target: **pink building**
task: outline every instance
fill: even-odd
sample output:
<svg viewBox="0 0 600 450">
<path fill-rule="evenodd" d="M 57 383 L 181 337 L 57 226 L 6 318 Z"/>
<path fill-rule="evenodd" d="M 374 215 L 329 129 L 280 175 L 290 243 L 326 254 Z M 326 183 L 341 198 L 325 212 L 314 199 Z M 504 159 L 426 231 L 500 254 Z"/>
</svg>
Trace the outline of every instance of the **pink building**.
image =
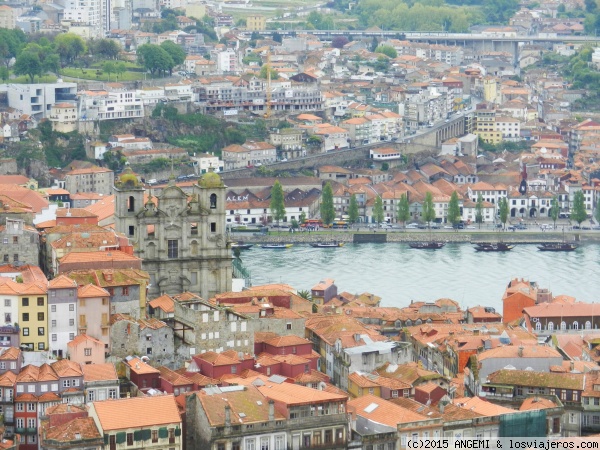
<svg viewBox="0 0 600 450">
<path fill-rule="evenodd" d="M 106 353 L 110 351 L 110 303 L 109 299 L 110 295 L 108 291 L 92 284 L 89 284 L 78 288 L 78 304 L 77 308 L 78 316 L 78 328 L 79 334 L 86 334 L 102 342 Z"/>
<path fill-rule="evenodd" d="M 71 361 L 77 362 L 81 364 L 101 364 L 105 363 L 105 344 L 101 341 L 85 334 L 80 334 L 67 344 L 69 357 Z"/>
</svg>

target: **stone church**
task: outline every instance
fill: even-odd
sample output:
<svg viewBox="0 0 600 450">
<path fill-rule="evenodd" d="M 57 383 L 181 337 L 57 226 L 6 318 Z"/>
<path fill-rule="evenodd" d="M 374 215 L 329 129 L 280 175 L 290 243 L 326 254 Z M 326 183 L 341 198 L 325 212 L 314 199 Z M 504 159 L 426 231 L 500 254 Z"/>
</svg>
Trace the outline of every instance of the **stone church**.
<svg viewBox="0 0 600 450">
<path fill-rule="evenodd" d="M 166 188 L 156 198 L 146 191 L 129 167 L 115 182 L 115 222 L 116 230 L 128 236 L 135 249 L 135 255 L 143 259 L 143 268 L 150 276 L 148 298 L 154 298 L 163 294 L 174 294 L 189 291 L 208 299 L 219 293 L 232 290 L 232 256 L 227 244 L 225 210 L 226 187 L 220 176 L 211 170 L 202 176 L 194 186 L 192 195 L 188 196 L 171 180 Z"/>
</svg>

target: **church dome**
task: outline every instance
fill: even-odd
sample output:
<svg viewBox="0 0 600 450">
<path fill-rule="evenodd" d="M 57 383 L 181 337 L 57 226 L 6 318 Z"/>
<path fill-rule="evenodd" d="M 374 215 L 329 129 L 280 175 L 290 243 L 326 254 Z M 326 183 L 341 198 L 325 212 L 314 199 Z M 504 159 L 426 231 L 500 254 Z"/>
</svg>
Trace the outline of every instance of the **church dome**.
<svg viewBox="0 0 600 450">
<path fill-rule="evenodd" d="M 115 183 L 116 187 L 136 188 L 141 186 L 141 184 L 137 177 L 128 164 L 121 174 L 117 179 Z"/>
<path fill-rule="evenodd" d="M 205 188 L 216 188 L 224 186 L 223 182 L 220 176 L 216 173 L 215 173 L 213 168 L 211 167 L 208 172 L 203 175 L 199 181 L 199 186 Z"/>
</svg>

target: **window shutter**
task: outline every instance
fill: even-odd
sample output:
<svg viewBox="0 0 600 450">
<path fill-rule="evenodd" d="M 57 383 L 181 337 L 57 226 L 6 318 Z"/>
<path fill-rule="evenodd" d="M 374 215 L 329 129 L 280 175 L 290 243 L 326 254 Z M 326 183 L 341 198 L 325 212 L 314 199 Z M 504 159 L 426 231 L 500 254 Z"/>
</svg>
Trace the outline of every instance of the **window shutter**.
<svg viewBox="0 0 600 450">
<path fill-rule="evenodd" d="M 166 427 L 162 427 L 164 428 L 159 428 L 159 438 L 167 438 L 168 436 L 168 431 Z"/>
<path fill-rule="evenodd" d="M 134 431 L 134 440 L 136 441 L 140 441 L 142 440 L 143 432 L 142 430 L 138 430 Z"/>
<path fill-rule="evenodd" d="M 116 443 L 119 444 L 126 442 L 126 433 L 124 432 L 120 432 L 116 434 Z"/>
<path fill-rule="evenodd" d="M 181 430 L 178 426 L 175 430 L 175 436 L 178 437 L 181 435 Z"/>
</svg>

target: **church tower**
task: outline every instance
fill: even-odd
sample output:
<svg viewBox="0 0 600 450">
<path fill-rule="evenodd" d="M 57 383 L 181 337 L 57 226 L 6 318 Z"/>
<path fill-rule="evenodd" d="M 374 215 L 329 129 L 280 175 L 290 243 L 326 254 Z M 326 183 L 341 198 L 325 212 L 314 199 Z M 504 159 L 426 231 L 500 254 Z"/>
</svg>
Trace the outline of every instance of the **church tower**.
<svg viewBox="0 0 600 450">
<path fill-rule="evenodd" d="M 131 180 L 128 173 L 124 173 L 115 184 L 115 221 L 117 230 L 130 236 L 134 243 L 135 255 L 143 259 L 143 268 L 150 275 L 149 298 L 154 298 L 164 294 L 177 294 L 188 290 L 208 299 L 219 293 L 231 290 L 232 278 L 232 252 L 227 246 L 226 223 L 226 187 L 218 174 L 211 169 L 192 188 L 191 196 L 176 186 L 173 179 L 154 199 L 150 196 L 144 205 L 144 189 Z"/>
<path fill-rule="evenodd" d="M 115 226 L 116 230 L 128 236 L 133 246 L 137 249 L 139 244 L 139 225 L 137 215 L 143 210 L 144 188 L 128 165 L 121 175 L 115 181 L 114 191 L 115 193 Z"/>
</svg>

